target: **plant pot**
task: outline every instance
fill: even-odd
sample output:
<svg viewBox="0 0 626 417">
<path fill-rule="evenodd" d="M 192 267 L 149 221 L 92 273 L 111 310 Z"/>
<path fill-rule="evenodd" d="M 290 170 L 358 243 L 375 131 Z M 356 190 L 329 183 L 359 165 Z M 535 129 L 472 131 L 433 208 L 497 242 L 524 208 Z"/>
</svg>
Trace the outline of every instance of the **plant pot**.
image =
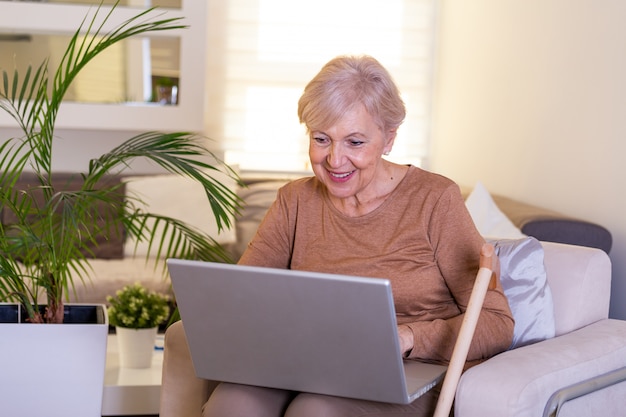
<svg viewBox="0 0 626 417">
<path fill-rule="evenodd" d="M 120 368 L 148 368 L 151 366 L 155 343 L 158 327 L 141 329 L 137 329 L 120 327 L 116 327 L 116 331 L 120 364 Z"/>
<path fill-rule="evenodd" d="M 90 306 L 77 304 L 65 306 L 66 324 L 42 324 L 22 323 L 20 319 L 21 313 L 18 304 L 0 304 L 0 407 L 4 416 L 31 416 L 64 417 L 69 416 L 100 417 L 101 411 L 108 328 L 108 320 L 105 305 Z"/>
</svg>

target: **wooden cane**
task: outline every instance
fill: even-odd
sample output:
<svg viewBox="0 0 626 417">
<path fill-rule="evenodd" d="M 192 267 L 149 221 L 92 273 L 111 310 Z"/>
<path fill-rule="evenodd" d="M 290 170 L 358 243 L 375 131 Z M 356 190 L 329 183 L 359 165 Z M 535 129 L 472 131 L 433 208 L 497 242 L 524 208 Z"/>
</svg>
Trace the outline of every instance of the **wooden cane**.
<svg viewBox="0 0 626 417">
<path fill-rule="evenodd" d="M 476 326 L 488 288 L 492 289 L 496 287 L 496 276 L 493 271 L 497 264 L 497 259 L 493 246 L 488 245 L 486 250 L 481 251 L 480 266 L 476 279 L 453 351 L 452 355 L 444 380 L 433 417 L 448 417 L 450 413 L 457 387 L 469 350 Z"/>
</svg>

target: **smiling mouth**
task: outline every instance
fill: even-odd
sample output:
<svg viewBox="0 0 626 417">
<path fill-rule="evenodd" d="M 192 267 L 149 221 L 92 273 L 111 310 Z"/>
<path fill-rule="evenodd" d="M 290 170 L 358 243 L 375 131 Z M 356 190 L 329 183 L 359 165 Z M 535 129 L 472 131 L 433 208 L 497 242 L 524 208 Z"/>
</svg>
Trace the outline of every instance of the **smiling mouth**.
<svg viewBox="0 0 626 417">
<path fill-rule="evenodd" d="M 354 169 L 353 171 L 341 173 L 329 172 L 330 177 L 334 180 L 339 181 L 343 181 L 349 179 L 355 171 Z"/>
</svg>

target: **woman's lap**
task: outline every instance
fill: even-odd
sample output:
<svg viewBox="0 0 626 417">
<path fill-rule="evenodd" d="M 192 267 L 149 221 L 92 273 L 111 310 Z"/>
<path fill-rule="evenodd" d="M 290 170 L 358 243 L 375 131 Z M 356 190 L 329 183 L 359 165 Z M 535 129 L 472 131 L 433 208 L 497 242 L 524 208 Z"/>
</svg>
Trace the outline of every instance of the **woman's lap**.
<svg viewBox="0 0 626 417">
<path fill-rule="evenodd" d="M 285 410 L 293 398 L 296 394 L 289 391 L 259 387 L 244 385 L 226 383 L 222 382 L 215 389 L 210 396 L 208 401 L 204 404 L 202 416 L 206 417 L 275 417 L 284 415 Z"/>
<path fill-rule="evenodd" d="M 305 393 L 295 393 L 288 391 L 233 384 L 221 383 L 213 393 L 205 405 L 203 412 L 203 417 L 224 417 L 228 416 L 237 417 L 343 417 L 397 417 L 404 416 L 421 417 L 432 416 L 436 404 L 440 386 L 436 387 L 409 405 L 392 404 Z"/>
<path fill-rule="evenodd" d="M 393 417 L 409 416 L 414 417 L 431 417 L 433 413 L 437 400 L 436 394 L 432 393 L 428 393 L 419 398 L 411 404 L 405 405 L 375 402 L 345 398 L 305 393 L 301 393 L 291 402 L 284 417 Z"/>
</svg>

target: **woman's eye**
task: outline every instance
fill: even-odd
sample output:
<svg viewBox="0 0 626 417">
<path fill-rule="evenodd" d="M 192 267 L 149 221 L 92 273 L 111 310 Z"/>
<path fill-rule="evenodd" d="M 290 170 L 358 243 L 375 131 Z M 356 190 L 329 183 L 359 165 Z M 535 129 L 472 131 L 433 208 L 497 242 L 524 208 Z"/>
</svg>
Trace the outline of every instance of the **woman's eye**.
<svg viewBox="0 0 626 417">
<path fill-rule="evenodd" d="M 359 146 L 363 144 L 364 143 L 363 141 L 355 140 L 351 140 L 350 143 L 353 146 Z"/>
<path fill-rule="evenodd" d="M 313 140 L 319 144 L 323 144 L 329 141 L 328 140 L 328 139 L 324 137 L 313 137 Z"/>
</svg>

